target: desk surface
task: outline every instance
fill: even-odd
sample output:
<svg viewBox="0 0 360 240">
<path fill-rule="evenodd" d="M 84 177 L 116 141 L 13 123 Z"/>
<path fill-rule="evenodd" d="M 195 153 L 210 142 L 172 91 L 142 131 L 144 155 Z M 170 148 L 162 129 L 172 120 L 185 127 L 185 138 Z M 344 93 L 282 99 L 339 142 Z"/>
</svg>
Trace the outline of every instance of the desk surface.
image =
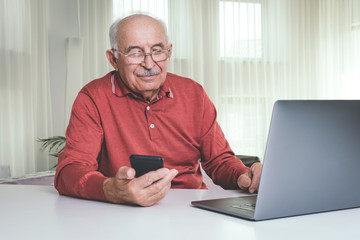
<svg viewBox="0 0 360 240">
<path fill-rule="evenodd" d="M 275 240 L 284 239 L 299 239 L 303 240 L 316 239 L 360 239 L 360 208 L 354 209 L 316 214 L 258 222 L 254 222 L 195 208 L 190 205 L 191 200 L 195 200 L 225 197 L 239 196 L 240 191 L 211 190 L 170 190 L 167 196 L 156 205 L 151 207 L 145 207 L 126 206 L 79 199 L 63 196 L 59 196 L 55 189 L 51 186 L 0 185 L 0 236 L 1 240 L 18 239 L 95 239 L 99 240 L 112 239 L 213 239 L 244 239 L 248 240 L 257 239 Z"/>
</svg>

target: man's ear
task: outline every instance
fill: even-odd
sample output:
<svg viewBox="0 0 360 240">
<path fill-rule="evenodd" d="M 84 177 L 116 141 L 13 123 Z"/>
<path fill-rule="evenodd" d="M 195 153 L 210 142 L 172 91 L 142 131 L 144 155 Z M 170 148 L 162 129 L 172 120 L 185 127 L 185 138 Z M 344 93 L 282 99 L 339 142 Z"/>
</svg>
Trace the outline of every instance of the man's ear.
<svg viewBox="0 0 360 240">
<path fill-rule="evenodd" d="M 170 48 L 169 55 L 169 60 L 171 57 L 172 53 L 172 49 L 173 45 L 171 44 L 170 43 L 169 50 Z"/>
<path fill-rule="evenodd" d="M 114 54 L 113 50 L 107 50 L 106 53 L 106 55 L 110 64 L 113 66 L 116 71 L 118 71 L 118 68 L 116 60 L 117 60 Z"/>
</svg>

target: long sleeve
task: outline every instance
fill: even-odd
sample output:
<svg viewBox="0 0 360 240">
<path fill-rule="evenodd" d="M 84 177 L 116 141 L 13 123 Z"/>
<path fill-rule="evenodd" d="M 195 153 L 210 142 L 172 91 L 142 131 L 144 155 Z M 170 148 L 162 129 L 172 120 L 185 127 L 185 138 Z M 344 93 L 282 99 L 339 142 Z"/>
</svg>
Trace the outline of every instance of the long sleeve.
<svg viewBox="0 0 360 240">
<path fill-rule="evenodd" d="M 106 178 L 103 174 L 98 171 L 98 163 L 97 159 L 101 150 L 103 138 L 103 131 L 101 125 L 101 120 L 97 109 L 94 103 L 90 97 L 81 91 L 73 105 L 70 121 L 66 133 L 66 143 L 64 151 L 59 155 L 58 164 L 56 169 L 55 186 L 60 194 L 85 198 L 89 199 L 104 200 L 104 196 L 102 190 L 102 186 L 103 182 Z"/>
<path fill-rule="evenodd" d="M 248 169 L 235 155 L 231 149 L 216 119 L 217 117 L 216 109 L 204 91 L 203 114 L 202 118 L 203 120 L 203 126 L 201 132 L 202 166 L 205 171 L 212 179 L 215 183 L 226 189 L 238 189 L 237 180 L 240 175 L 248 171 Z"/>
</svg>

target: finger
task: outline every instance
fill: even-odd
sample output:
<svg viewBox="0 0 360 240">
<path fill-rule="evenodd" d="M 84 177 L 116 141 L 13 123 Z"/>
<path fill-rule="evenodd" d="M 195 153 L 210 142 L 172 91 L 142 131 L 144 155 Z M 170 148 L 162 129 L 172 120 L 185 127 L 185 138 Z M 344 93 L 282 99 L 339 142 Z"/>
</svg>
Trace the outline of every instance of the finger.
<svg viewBox="0 0 360 240">
<path fill-rule="evenodd" d="M 154 204 L 163 198 L 166 194 L 171 185 L 171 181 L 176 174 L 177 174 L 177 170 L 171 170 L 164 168 L 158 170 L 147 173 L 140 177 L 133 179 L 129 185 L 129 195 L 131 198 L 131 202 L 141 206 L 150 206 Z"/>
<path fill-rule="evenodd" d="M 258 191 L 260 180 L 261 173 L 262 167 L 261 163 L 255 165 L 253 165 L 251 169 L 252 174 L 251 183 L 250 187 L 249 188 L 249 192 L 251 193 L 255 193 L 253 192 Z"/>
<path fill-rule="evenodd" d="M 137 178 L 137 183 L 139 187 L 144 188 L 145 188 L 149 186 L 163 178 L 167 175 L 169 174 L 170 170 L 166 168 L 162 168 L 155 171 L 152 171 L 141 176 Z"/>
<path fill-rule="evenodd" d="M 171 183 L 168 183 L 166 187 L 161 188 L 161 189 L 156 191 L 153 195 L 149 196 L 146 200 L 142 205 L 143 206 L 151 206 L 155 204 L 165 197 L 169 191 L 171 187 Z"/>
<path fill-rule="evenodd" d="M 130 180 L 134 178 L 135 176 L 135 170 L 132 168 L 124 166 L 124 167 L 119 168 L 119 169 L 115 177 L 117 180 L 124 179 Z"/>
<path fill-rule="evenodd" d="M 176 175 L 177 175 L 178 171 L 174 169 L 170 170 L 169 170 L 168 174 L 154 183 L 149 186 L 148 187 L 150 191 L 154 189 L 156 190 L 154 191 L 152 191 L 156 193 L 157 191 L 169 185 L 170 184 L 171 186 L 171 182 Z"/>
<path fill-rule="evenodd" d="M 149 195 L 146 202 L 143 203 L 143 206 L 149 206 L 153 205 L 158 202 L 166 196 L 171 187 L 171 182 L 173 178 L 177 175 L 178 171 L 174 169 L 172 169 L 167 176 L 166 176 L 150 186 L 146 189 L 147 190 Z"/>
<path fill-rule="evenodd" d="M 241 187 L 239 188 L 244 190 L 248 189 L 248 188 L 251 184 L 251 180 L 249 176 L 249 173 L 248 173 L 250 170 L 249 171 L 239 176 L 238 181 L 238 186 Z"/>
</svg>

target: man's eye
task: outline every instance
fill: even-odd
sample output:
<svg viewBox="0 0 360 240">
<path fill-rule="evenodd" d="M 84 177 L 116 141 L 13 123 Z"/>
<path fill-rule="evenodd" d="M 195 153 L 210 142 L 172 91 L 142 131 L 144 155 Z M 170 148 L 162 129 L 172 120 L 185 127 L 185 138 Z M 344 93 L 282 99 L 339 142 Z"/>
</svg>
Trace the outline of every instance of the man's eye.
<svg viewBox="0 0 360 240">
<path fill-rule="evenodd" d="M 153 51 L 152 49 L 152 54 L 155 55 L 163 54 L 162 53 L 162 49 L 154 49 Z"/>
<path fill-rule="evenodd" d="M 143 56 L 143 53 L 141 51 L 137 51 L 135 52 L 131 52 L 127 54 L 129 57 L 139 57 Z"/>
</svg>

